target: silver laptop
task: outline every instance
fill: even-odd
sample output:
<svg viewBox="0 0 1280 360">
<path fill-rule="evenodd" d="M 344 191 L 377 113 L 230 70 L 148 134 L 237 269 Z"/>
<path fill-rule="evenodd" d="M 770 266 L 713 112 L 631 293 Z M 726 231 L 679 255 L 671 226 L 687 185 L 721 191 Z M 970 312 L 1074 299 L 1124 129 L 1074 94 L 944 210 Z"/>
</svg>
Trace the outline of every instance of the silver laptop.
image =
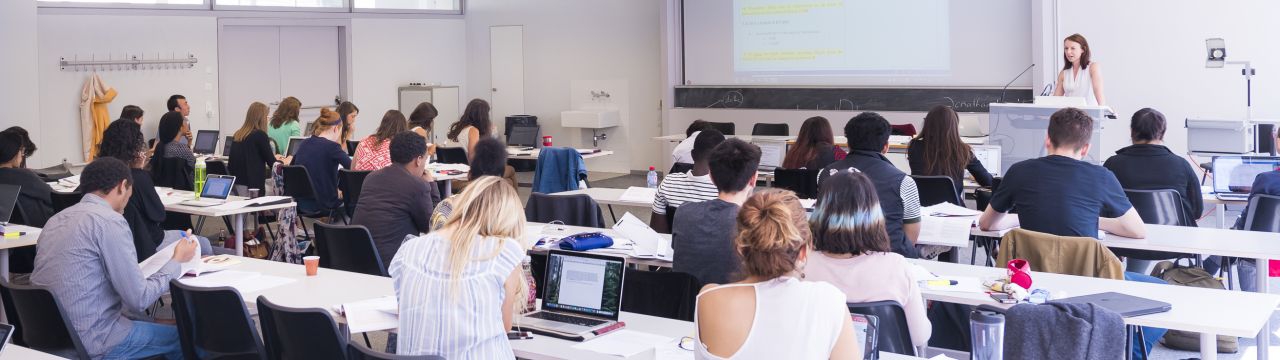
<svg viewBox="0 0 1280 360">
<path fill-rule="evenodd" d="M 1213 175 L 1213 189 L 1216 197 L 1221 200 L 1240 201 L 1248 200 L 1250 190 L 1257 175 L 1269 171 L 1280 169 L 1280 157 L 1227 155 L 1213 157 L 1211 167 Z"/>
<path fill-rule="evenodd" d="M 761 157 L 758 166 L 758 170 L 767 171 L 773 171 L 781 166 L 785 158 L 787 150 L 787 140 L 779 136 L 778 139 L 752 139 L 751 144 L 756 145 L 761 151 Z"/>
<path fill-rule="evenodd" d="M 180 203 L 181 205 L 197 207 L 206 207 L 219 205 L 225 203 L 231 192 L 234 187 L 234 183 L 235 177 L 226 175 L 208 175 L 201 193 L 199 200 L 187 200 Z"/>
<path fill-rule="evenodd" d="M 12 215 L 16 210 L 16 204 L 22 186 L 6 184 L 0 184 L 0 226 L 9 225 Z"/>
<path fill-rule="evenodd" d="M 617 323 L 620 311 L 625 260 L 620 257 L 572 251 L 550 250 L 545 273 L 544 289 L 539 289 L 544 294 L 540 310 L 521 317 L 516 324 L 522 328 L 554 337 L 571 338 L 588 338 L 596 335 L 594 331 L 601 330 Z"/>
<path fill-rule="evenodd" d="M 217 141 L 219 137 L 219 131 L 215 130 L 198 130 L 195 139 L 192 152 L 196 154 L 207 155 L 212 155 L 216 154 Z"/>
<path fill-rule="evenodd" d="M 1117 313 L 1124 317 L 1130 317 L 1146 315 L 1170 311 L 1172 307 L 1171 304 L 1163 302 L 1116 292 L 1106 292 L 1096 294 L 1073 297 L 1050 301 L 1056 303 L 1093 304 Z"/>
</svg>

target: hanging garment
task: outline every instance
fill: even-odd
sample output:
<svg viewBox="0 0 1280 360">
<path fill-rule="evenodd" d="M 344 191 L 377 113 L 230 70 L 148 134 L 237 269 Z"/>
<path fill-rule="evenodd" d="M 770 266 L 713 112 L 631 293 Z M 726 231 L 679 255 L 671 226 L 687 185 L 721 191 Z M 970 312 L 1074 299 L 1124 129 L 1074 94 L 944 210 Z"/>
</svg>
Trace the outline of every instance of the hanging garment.
<svg viewBox="0 0 1280 360">
<path fill-rule="evenodd" d="M 81 99 L 81 106 L 82 152 L 85 162 L 92 161 L 96 156 L 97 146 L 101 141 L 103 133 L 111 120 L 107 106 L 116 97 L 117 93 L 115 89 L 108 86 L 104 83 L 98 74 L 94 73 L 86 82 L 82 90 Z"/>
</svg>

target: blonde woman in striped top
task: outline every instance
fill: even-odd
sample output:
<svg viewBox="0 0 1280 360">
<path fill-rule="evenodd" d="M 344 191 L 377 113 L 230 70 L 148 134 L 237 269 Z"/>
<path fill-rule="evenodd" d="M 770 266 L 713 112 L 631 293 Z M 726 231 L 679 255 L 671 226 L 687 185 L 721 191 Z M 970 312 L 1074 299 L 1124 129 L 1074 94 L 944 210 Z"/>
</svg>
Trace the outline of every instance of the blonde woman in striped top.
<svg viewBox="0 0 1280 360">
<path fill-rule="evenodd" d="M 513 188 L 498 177 L 486 176 L 473 181 L 459 197 L 454 210 L 440 230 L 406 241 L 392 261 L 389 269 L 399 300 L 399 330 L 397 353 L 411 355 L 440 355 L 450 359 L 482 359 L 515 358 L 504 331 L 512 327 L 513 316 L 524 309 L 527 288 L 521 267 L 528 246 L 520 241 L 525 224 L 523 209 Z"/>
</svg>

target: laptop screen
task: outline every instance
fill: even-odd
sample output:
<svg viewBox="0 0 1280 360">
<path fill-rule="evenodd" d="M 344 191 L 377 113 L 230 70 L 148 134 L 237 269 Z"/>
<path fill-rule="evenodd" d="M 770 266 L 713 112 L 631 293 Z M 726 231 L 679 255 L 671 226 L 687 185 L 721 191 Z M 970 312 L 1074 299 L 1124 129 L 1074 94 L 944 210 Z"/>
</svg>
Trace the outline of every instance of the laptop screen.
<svg viewBox="0 0 1280 360">
<path fill-rule="evenodd" d="M 201 195 L 202 198 L 225 199 L 228 197 L 234 185 L 235 176 L 213 175 L 209 175 L 206 179 Z"/>
<path fill-rule="evenodd" d="M 975 156 L 983 166 L 985 168 L 994 176 L 999 176 L 1001 168 L 1001 148 L 997 145 L 971 145 L 971 148 Z"/>
<path fill-rule="evenodd" d="M 304 138 L 294 137 L 290 137 L 286 152 L 287 156 L 292 156 L 296 154 L 297 149 Z"/>
<path fill-rule="evenodd" d="M 1269 171 L 1280 169 L 1280 157 L 1240 156 L 1215 156 L 1212 161 L 1213 181 L 1215 193 L 1249 193 L 1254 181 L 1258 174 Z"/>
<path fill-rule="evenodd" d="M 761 150 L 761 156 L 758 168 L 766 170 L 772 170 L 781 166 L 786 155 L 787 145 L 786 141 L 753 141 L 752 144 L 756 145 Z"/>
<path fill-rule="evenodd" d="M 532 147 L 536 146 L 539 128 L 536 126 L 526 126 L 514 125 L 511 130 L 508 139 L 507 145 L 514 146 Z"/>
<path fill-rule="evenodd" d="M 214 154 L 216 150 L 217 142 L 219 131 L 215 130 L 198 130 L 193 148 L 193 152 L 199 154 Z"/>
<path fill-rule="evenodd" d="M 234 144 L 234 136 L 227 136 L 224 140 L 222 154 L 225 158 L 230 156 L 231 149 Z"/>
<path fill-rule="evenodd" d="M 17 199 L 19 195 L 21 187 L 17 185 L 4 184 L 0 184 L 0 224 L 6 224 L 10 221 L 16 205 Z"/>
<path fill-rule="evenodd" d="M 574 313 L 617 320 L 619 314 L 623 282 L 624 262 L 622 258 L 602 255 L 552 250 L 548 258 L 543 304 L 543 309 Z"/>
</svg>

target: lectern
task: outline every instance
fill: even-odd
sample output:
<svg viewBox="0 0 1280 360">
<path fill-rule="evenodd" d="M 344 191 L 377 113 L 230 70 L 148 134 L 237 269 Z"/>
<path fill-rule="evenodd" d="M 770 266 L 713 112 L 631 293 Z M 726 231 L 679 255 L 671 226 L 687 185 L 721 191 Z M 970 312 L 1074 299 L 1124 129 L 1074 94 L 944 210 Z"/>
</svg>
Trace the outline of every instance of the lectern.
<svg viewBox="0 0 1280 360">
<path fill-rule="evenodd" d="M 1006 173 L 1009 167 L 1020 161 L 1045 156 L 1047 151 L 1044 146 L 1050 116 L 1063 107 L 1057 105 L 1016 103 L 991 103 L 989 113 L 989 135 L 988 144 L 999 145 L 1002 150 L 1000 174 Z M 1087 155 L 1083 160 L 1095 164 L 1100 164 L 1101 158 L 1099 149 L 1101 148 L 1100 137 L 1106 116 L 1112 113 L 1111 108 L 1104 106 L 1081 106 L 1077 108 L 1083 111 L 1093 119 L 1093 130 L 1090 142 L 1091 146 Z"/>
</svg>

